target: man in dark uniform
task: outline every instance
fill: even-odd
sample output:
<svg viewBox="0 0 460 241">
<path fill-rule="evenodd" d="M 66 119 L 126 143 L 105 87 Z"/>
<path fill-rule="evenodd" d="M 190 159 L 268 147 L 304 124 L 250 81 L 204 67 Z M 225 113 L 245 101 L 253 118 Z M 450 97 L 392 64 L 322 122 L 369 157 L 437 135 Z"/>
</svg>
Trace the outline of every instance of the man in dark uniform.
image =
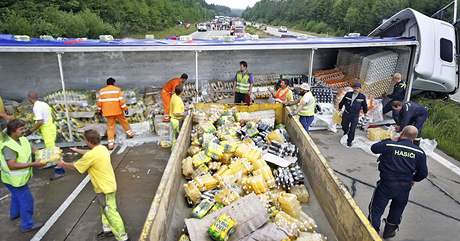
<svg viewBox="0 0 460 241">
<path fill-rule="evenodd" d="M 384 239 L 394 237 L 401 221 L 402 214 L 408 201 L 410 191 L 414 182 L 419 182 L 426 178 L 428 173 L 426 162 L 426 156 L 423 150 L 413 143 L 418 134 L 417 128 L 410 125 L 404 128 L 398 141 L 384 140 L 371 146 L 372 152 L 380 155 L 377 161 L 379 162 L 380 179 L 378 182 L 369 206 L 369 220 L 378 233 L 380 229 L 381 217 L 390 199 L 391 201 L 390 209 L 387 219 L 383 219 L 386 223 L 383 234 Z"/>
<path fill-rule="evenodd" d="M 353 87 L 353 92 L 349 92 L 345 94 L 345 95 L 339 104 L 339 110 L 342 110 L 342 107 L 345 106 L 345 109 L 342 116 L 342 120 L 341 124 L 344 135 L 348 135 L 347 144 L 348 148 L 352 146 L 352 142 L 354 139 L 355 134 L 355 130 L 358 124 L 361 108 L 365 114 L 367 114 L 368 108 L 365 95 L 359 92 L 361 87 L 361 83 L 354 83 L 352 87 Z"/>
<path fill-rule="evenodd" d="M 397 123 L 398 127 L 397 128 L 398 132 L 408 125 L 412 125 L 416 127 L 418 131 L 418 135 L 420 136 L 423 126 L 428 117 L 428 112 L 426 108 L 416 103 L 411 101 L 404 104 L 400 101 L 392 101 L 392 109 L 399 113 L 399 117 Z"/>
<path fill-rule="evenodd" d="M 392 115 L 393 118 L 396 122 L 398 119 L 398 112 L 397 112 L 393 110 L 391 105 L 392 101 L 404 101 L 406 90 L 406 85 L 402 80 L 401 74 L 396 72 L 393 76 L 393 80 L 392 81 L 394 85 L 392 94 L 388 95 L 387 96 L 389 100 L 388 101 L 383 108 L 383 115 L 384 115 L 390 111 L 391 111 L 392 111 Z"/>
</svg>

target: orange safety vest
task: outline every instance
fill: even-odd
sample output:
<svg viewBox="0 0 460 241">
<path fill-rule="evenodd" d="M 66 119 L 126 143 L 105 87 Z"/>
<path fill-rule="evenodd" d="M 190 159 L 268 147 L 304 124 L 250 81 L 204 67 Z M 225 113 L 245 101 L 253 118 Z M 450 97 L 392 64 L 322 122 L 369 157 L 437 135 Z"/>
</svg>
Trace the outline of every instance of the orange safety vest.
<svg viewBox="0 0 460 241">
<path fill-rule="evenodd" d="M 275 94 L 275 99 L 278 99 L 282 101 L 286 101 L 286 98 L 289 91 L 289 88 L 285 88 L 284 90 L 280 88 L 279 88 Z"/>
<path fill-rule="evenodd" d="M 99 91 L 99 97 L 97 101 L 97 106 L 99 111 L 103 110 L 102 111 L 103 116 L 107 117 L 110 116 L 115 116 L 123 114 L 123 110 L 128 110 L 121 90 L 119 87 L 112 85 L 108 85 Z"/>
</svg>

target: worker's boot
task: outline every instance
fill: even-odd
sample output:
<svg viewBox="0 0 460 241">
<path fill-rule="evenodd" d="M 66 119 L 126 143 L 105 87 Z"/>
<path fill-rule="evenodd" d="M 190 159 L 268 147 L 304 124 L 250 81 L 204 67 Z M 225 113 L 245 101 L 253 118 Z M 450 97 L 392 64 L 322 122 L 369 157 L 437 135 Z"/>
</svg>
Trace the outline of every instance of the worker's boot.
<svg viewBox="0 0 460 241">
<path fill-rule="evenodd" d="M 394 237 L 396 235 L 396 231 L 400 228 L 399 227 L 398 225 L 389 223 L 386 219 L 384 219 L 385 223 L 385 225 L 383 233 L 383 238 L 386 239 Z"/>
<path fill-rule="evenodd" d="M 130 139 L 134 138 L 134 134 L 132 130 L 129 130 L 125 133 L 127 134 L 127 138 Z"/>
</svg>

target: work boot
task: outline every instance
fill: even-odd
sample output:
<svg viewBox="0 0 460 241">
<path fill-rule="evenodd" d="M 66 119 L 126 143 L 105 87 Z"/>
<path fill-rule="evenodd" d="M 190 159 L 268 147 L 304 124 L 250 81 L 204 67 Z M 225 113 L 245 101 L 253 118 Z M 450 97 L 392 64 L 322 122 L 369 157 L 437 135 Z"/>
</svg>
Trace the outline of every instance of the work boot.
<svg viewBox="0 0 460 241">
<path fill-rule="evenodd" d="M 103 231 L 101 232 L 96 235 L 96 239 L 99 240 L 101 240 L 107 238 L 114 237 L 114 235 L 111 231 L 105 232 Z"/>
<path fill-rule="evenodd" d="M 386 239 L 394 237 L 396 235 L 396 231 L 400 228 L 399 227 L 398 225 L 389 223 L 386 219 L 384 219 L 385 223 L 385 225 L 383 233 L 383 238 Z"/>
<path fill-rule="evenodd" d="M 22 228 L 21 231 L 23 233 L 34 231 L 39 229 L 44 225 L 41 223 L 35 223 L 31 228 L 23 230 Z"/>
</svg>

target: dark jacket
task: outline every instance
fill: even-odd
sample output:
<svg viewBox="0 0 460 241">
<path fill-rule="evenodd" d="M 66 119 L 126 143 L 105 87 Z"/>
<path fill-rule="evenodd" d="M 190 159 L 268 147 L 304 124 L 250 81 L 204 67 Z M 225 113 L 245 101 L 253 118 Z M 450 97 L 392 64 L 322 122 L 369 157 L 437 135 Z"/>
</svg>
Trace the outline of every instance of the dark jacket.
<svg viewBox="0 0 460 241">
<path fill-rule="evenodd" d="M 395 85 L 394 86 L 392 94 L 388 95 L 388 97 L 392 100 L 404 101 L 406 90 L 406 84 L 403 82 L 401 81 Z"/>
<path fill-rule="evenodd" d="M 380 179 L 384 181 L 413 182 L 412 181 L 418 182 L 427 177 L 428 171 L 426 161 L 426 155 L 422 149 L 408 140 L 393 141 L 391 140 L 383 140 L 383 141 L 376 143 L 371 146 L 371 151 L 376 154 L 381 154 L 378 159 L 379 163 Z"/>
<path fill-rule="evenodd" d="M 426 108 L 414 102 L 411 101 L 404 104 L 399 114 L 399 125 L 401 130 L 406 126 L 414 123 L 416 118 L 423 116 L 428 116 L 428 112 Z"/>
<path fill-rule="evenodd" d="M 358 93 L 358 95 L 352 104 L 352 98 L 353 92 L 347 92 L 339 104 L 339 110 L 341 110 L 343 106 L 345 106 L 345 110 L 344 114 L 350 114 L 356 117 L 359 117 L 359 114 L 361 110 L 362 109 L 365 114 L 367 113 L 368 109 L 368 108 L 365 95 L 361 93 Z"/>
</svg>

